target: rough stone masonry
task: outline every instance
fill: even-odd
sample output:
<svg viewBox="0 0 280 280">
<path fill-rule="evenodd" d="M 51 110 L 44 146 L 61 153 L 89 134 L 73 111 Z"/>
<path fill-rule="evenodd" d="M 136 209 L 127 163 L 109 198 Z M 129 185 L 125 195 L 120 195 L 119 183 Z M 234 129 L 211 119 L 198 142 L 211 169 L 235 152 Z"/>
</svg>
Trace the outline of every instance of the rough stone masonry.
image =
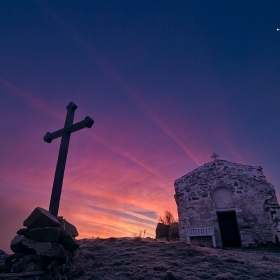
<svg viewBox="0 0 280 280">
<path fill-rule="evenodd" d="M 280 212 L 280 208 L 276 196 L 274 187 L 268 182 L 267 182 L 260 166 L 251 166 L 243 165 L 222 160 L 215 160 L 198 168 L 176 180 L 174 184 L 175 188 L 175 198 L 178 209 L 180 240 L 195 244 L 206 245 L 217 247 L 244 247 L 271 246 L 279 242 L 280 234 L 280 226 L 279 222 Z"/>
</svg>

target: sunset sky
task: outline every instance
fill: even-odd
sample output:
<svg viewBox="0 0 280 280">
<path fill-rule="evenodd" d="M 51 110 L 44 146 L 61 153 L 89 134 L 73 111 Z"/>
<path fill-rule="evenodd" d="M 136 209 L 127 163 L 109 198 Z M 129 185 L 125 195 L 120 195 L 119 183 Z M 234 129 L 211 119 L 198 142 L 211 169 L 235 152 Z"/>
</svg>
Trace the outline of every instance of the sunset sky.
<svg viewBox="0 0 280 280">
<path fill-rule="evenodd" d="M 0 122 L 0 249 L 9 252 L 9 244 L 24 221 L 37 205 L 48 210 L 60 139 L 56 139 L 50 144 L 43 142 L 43 135 L 63 127 L 66 115 L 66 106 L 71 100 L 78 106 L 74 121 L 79 122 L 89 115 L 95 122 L 91 129 L 84 129 L 71 135 L 59 213 L 76 226 L 79 232 L 79 238 L 91 237 L 130 236 L 146 229 L 146 236 L 154 237 L 157 219 L 167 208 L 177 217 L 177 210 L 174 198 L 174 180 L 211 160 L 210 156 L 214 152 L 218 153 L 221 159 L 248 165 L 262 166 L 267 180 L 274 185 L 280 199 L 280 43 L 280 1 L 224 1 L 220 0 L 160 1 L 103 0 L 97 1 L 43 1 L 1 0 L 0 5 L 0 93 L 1 99 Z"/>
</svg>

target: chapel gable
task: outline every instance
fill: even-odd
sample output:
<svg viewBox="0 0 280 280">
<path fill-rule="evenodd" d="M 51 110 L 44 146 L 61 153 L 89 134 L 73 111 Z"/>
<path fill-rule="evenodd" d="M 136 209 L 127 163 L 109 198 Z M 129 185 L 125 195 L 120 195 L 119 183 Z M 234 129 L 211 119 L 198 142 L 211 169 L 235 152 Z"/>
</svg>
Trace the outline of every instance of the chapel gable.
<svg viewBox="0 0 280 280">
<path fill-rule="evenodd" d="M 278 243 L 280 236 L 280 226 L 278 222 L 280 212 L 280 208 L 277 200 L 274 187 L 266 180 L 261 167 L 244 165 L 233 163 L 223 160 L 215 160 L 198 168 L 176 180 L 174 184 L 175 190 L 175 200 L 177 204 L 179 223 L 180 239 L 189 243 L 225 247 L 238 247 L 259 246 Z"/>
</svg>

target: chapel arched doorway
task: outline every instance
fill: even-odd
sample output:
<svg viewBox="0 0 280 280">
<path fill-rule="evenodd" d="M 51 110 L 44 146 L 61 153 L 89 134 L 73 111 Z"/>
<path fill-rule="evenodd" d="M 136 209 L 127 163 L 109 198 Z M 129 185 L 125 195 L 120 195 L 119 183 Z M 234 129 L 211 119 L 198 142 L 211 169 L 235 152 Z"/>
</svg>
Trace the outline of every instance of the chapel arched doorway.
<svg viewBox="0 0 280 280">
<path fill-rule="evenodd" d="M 222 242 L 224 247 L 240 247 L 242 246 L 235 210 L 231 210 L 234 208 L 234 202 L 232 192 L 227 188 L 217 188 L 213 194 L 212 198 L 215 203 L 217 212 L 216 211 L 219 226 L 221 234 Z"/>
</svg>

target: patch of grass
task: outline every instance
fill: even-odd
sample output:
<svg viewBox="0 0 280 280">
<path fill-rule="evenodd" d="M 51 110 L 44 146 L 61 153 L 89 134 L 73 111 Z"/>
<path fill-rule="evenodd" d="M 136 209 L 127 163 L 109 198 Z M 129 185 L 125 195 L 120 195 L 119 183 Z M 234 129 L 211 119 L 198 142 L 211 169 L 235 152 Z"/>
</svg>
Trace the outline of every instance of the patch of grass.
<svg viewBox="0 0 280 280">
<path fill-rule="evenodd" d="M 221 273 L 217 275 L 216 275 L 214 279 L 217 280 L 235 280 L 236 278 L 229 272 L 225 273 Z"/>
<path fill-rule="evenodd" d="M 81 247 L 76 251 L 72 260 L 68 260 L 64 266 L 63 270 L 50 272 L 40 278 L 40 280 L 106 280 L 112 279 L 117 280 L 170 280 L 168 271 L 174 270 L 174 276 L 172 280 L 182 280 L 186 279 L 191 280 L 199 280 L 203 279 L 216 280 L 246 280 L 244 279 L 257 280 L 280 279 L 279 265 L 280 261 L 280 249 L 276 249 L 272 252 L 264 249 L 250 250 L 225 250 L 195 246 L 192 246 L 183 242 L 174 242 L 170 243 L 148 239 L 126 237 L 128 238 L 118 238 L 102 239 L 100 238 L 80 240 Z M 264 254 L 267 256 L 263 259 Z"/>
</svg>

